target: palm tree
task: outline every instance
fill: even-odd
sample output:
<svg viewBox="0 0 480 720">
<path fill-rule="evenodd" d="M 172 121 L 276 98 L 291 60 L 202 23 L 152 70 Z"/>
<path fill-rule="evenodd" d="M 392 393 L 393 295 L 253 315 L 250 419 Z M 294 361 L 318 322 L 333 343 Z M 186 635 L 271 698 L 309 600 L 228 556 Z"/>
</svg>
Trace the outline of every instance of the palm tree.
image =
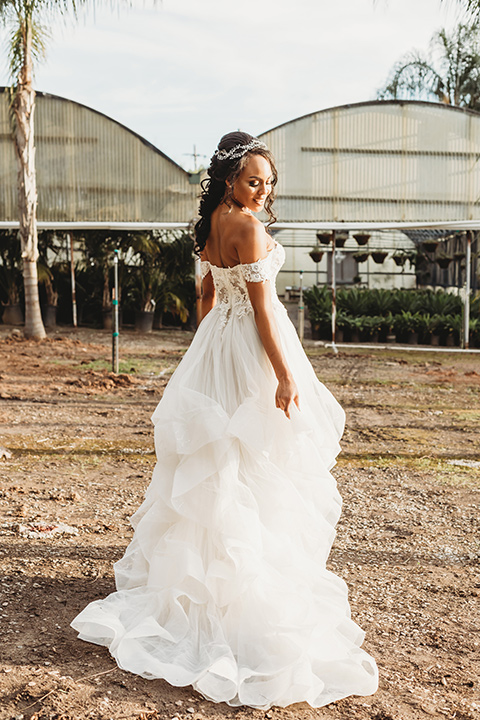
<svg viewBox="0 0 480 720">
<path fill-rule="evenodd" d="M 466 12 L 466 14 L 475 19 L 480 18 L 480 0 L 453 0 L 457 4 L 461 6 Z M 451 5 L 452 0 L 441 0 L 442 4 L 444 2 Z"/>
<path fill-rule="evenodd" d="M 54 20 L 54 16 L 72 14 L 75 18 L 78 7 L 89 4 L 96 5 L 94 0 L 32 0 L 0 0 L 0 23 L 7 27 L 10 33 L 9 44 L 10 73 L 14 84 L 10 96 L 10 106 L 13 129 L 13 136 L 18 168 L 18 207 L 25 296 L 25 337 L 39 339 L 46 337 L 40 310 L 37 267 L 38 247 L 36 214 L 37 196 L 35 166 L 34 123 L 35 93 L 32 85 L 34 63 L 45 58 L 45 43 L 48 36 L 47 26 L 42 23 Z M 124 0 L 124 4 L 130 5 L 132 0 Z"/>
<path fill-rule="evenodd" d="M 434 34 L 431 40 L 429 52 L 425 54 L 417 51 L 410 52 L 396 63 L 385 86 L 378 94 L 379 99 L 414 97 L 418 99 L 433 98 L 448 104 L 480 110 L 480 21 L 474 21 L 469 24 L 460 24 L 450 33 L 443 29 Z"/>
<path fill-rule="evenodd" d="M 45 337 L 39 302 L 37 261 L 38 257 L 38 244 L 36 214 L 37 197 L 35 163 L 34 126 L 35 94 L 33 87 L 33 64 L 45 55 L 46 28 L 40 23 L 40 18 L 58 11 L 76 10 L 77 3 L 73 0 L 0 0 L 0 21 L 10 30 L 9 49 L 10 72 L 14 85 L 10 93 L 10 109 L 12 122 L 13 138 L 18 170 L 17 180 L 19 224 L 25 295 L 25 336 L 37 339 Z"/>
</svg>

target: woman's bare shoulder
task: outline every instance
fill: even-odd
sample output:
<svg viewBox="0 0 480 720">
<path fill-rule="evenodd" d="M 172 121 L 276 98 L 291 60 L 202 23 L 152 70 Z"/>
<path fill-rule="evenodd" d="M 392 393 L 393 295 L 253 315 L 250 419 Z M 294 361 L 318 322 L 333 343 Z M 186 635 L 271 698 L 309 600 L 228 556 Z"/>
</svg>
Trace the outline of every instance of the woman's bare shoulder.
<svg viewBox="0 0 480 720">
<path fill-rule="evenodd" d="M 262 223 L 256 217 L 245 215 L 236 235 L 237 243 L 237 250 L 241 264 L 255 262 L 264 257 L 268 250 L 268 242 L 269 238 Z"/>
</svg>

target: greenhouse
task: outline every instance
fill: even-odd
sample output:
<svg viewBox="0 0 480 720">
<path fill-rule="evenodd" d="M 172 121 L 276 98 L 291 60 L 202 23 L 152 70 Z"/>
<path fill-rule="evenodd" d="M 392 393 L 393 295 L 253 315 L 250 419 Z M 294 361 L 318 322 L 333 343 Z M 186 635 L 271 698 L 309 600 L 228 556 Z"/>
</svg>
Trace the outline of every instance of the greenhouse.
<svg viewBox="0 0 480 720">
<path fill-rule="evenodd" d="M 282 228 L 279 238 L 289 249 L 283 281 L 285 285 L 295 285 L 302 269 L 307 284 L 326 283 L 330 278 L 328 243 L 324 246 L 316 239 L 316 230 L 352 230 L 341 239 L 342 247 L 337 256 L 338 282 L 345 284 L 359 283 L 368 287 L 414 287 L 418 284 L 455 288 L 465 282 L 465 268 L 461 268 L 458 254 L 465 251 L 465 237 L 456 230 L 480 228 L 480 167 L 477 161 L 480 145 L 480 114 L 448 105 L 415 101 L 372 101 L 322 110 L 290 121 L 260 135 L 275 155 L 280 178 L 275 209 Z M 436 239 L 436 253 L 424 255 L 421 242 Z M 446 270 L 434 260 L 440 254 L 455 260 Z M 318 245 L 323 254 L 316 263 L 308 254 Z M 354 237 L 369 234 L 368 242 Z M 472 269 L 472 285 L 476 282 L 476 272 Z"/>
<path fill-rule="evenodd" d="M 467 285 L 475 293 L 478 286 L 478 230 L 480 226 L 480 114 L 442 104 L 411 101 L 372 101 L 318 111 L 285 123 L 260 135 L 274 153 L 280 177 L 275 205 L 278 221 L 272 230 L 286 249 L 287 259 L 278 279 L 278 291 L 295 303 L 302 273 L 303 287 L 346 286 L 361 292 L 386 290 L 445 289 L 464 298 Z M 139 312 L 178 322 L 194 321 L 194 268 L 188 229 L 197 211 L 200 174 L 188 173 L 145 139 L 104 114 L 64 98 L 38 92 L 36 111 L 36 150 L 41 289 L 42 305 L 55 308 L 60 322 L 72 322 L 72 311 L 67 298 L 74 264 L 78 275 L 78 322 L 108 325 L 111 317 L 112 253 L 118 249 L 123 287 L 122 305 L 124 322 L 132 323 Z M 0 89 L 0 228 L 4 234 L 0 264 L 1 302 L 18 306 L 22 295 L 16 242 L 16 165 L 10 129 L 6 88 Z M 361 339 L 375 336 L 375 320 L 367 320 Z M 459 342 L 461 329 L 457 318 L 455 327 L 442 333 Z M 401 312 L 413 312 L 404 303 L 400 310 L 399 297 L 391 303 Z M 416 334 L 423 340 L 433 334 L 417 328 Z M 398 325 L 399 338 L 411 332 Z M 325 304 L 327 290 L 315 302 Z M 381 336 L 385 337 L 388 329 L 383 322 Z M 451 312 L 459 317 L 458 302 Z M 345 326 L 347 338 L 353 329 Z"/>
<path fill-rule="evenodd" d="M 37 216 L 40 223 L 75 222 L 80 226 L 89 222 L 159 222 L 164 221 L 189 222 L 195 214 L 198 186 L 192 183 L 192 176 L 145 139 L 114 120 L 88 107 L 64 98 L 39 92 L 36 96 L 35 131 L 38 200 Z M 17 206 L 16 191 L 17 169 L 12 139 L 6 88 L 0 88 L 0 221 L 17 220 Z"/>
</svg>

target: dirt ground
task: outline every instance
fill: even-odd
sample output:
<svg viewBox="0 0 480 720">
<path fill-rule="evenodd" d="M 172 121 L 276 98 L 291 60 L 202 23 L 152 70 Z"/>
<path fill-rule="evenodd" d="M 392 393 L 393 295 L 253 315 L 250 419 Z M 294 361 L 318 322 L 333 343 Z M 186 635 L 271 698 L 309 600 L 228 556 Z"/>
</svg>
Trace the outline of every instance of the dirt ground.
<svg viewBox="0 0 480 720">
<path fill-rule="evenodd" d="M 41 720 L 178 719 L 204 720 L 277 718 L 286 720 L 337 719 L 409 720 L 428 718 L 480 719 L 479 547 L 480 459 L 480 355 L 343 349 L 338 356 L 311 344 L 306 348 L 320 379 L 330 388 L 347 411 L 347 428 L 339 461 L 334 471 L 345 504 L 329 566 L 349 584 L 353 619 L 366 631 L 365 649 L 378 659 L 381 686 L 373 697 L 351 697 L 315 711 L 305 703 L 263 711 L 210 703 L 190 688 L 175 688 L 162 681 L 148 681 L 117 669 L 106 649 L 78 641 L 69 621 L 89 602 L 114 590 L 112 563 L 121 557 L 131 535 L 128 519 L 141 502 L 154 462 L 150 416 L 192 336 L 178 331 L 159 331 L 149 336 L 121 333 L 121 376 L 110 374 L 110 337 L 107 332 L 63 329 L 41 343 L 27 342 L 10 329 L 0 326 L 0 445 L 8 451 L 0 462 L 0 613 L 2 632 L 0 659 L 1 718 Z"/>
</svg>

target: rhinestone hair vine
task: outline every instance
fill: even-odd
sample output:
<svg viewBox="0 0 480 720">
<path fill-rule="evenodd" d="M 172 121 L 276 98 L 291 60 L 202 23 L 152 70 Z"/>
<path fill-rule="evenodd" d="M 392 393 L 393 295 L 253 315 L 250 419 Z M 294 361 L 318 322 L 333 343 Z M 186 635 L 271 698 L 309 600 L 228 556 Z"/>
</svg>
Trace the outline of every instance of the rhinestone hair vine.
<svg viewBox="0 0 480 720">
<path fill-rule="evenodd" d="M 218 160 L 236 159 L 242 157 L 246 153 L 251 150 L 259 148 L 267 149 L 267 146 L 262 142 L 257 139 L 254 139 L 247 144 L 239 144 L 233 147 L 228 150 L 223 149 L 219 150 L 217 149 L 214 153 Z"/>
</svg>

